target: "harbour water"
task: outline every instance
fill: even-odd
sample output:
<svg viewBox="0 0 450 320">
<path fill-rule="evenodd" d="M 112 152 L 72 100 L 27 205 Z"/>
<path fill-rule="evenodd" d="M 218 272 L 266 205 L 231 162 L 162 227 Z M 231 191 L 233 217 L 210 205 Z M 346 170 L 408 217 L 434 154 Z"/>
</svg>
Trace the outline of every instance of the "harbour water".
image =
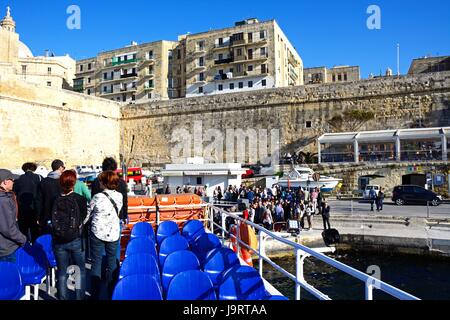
<svg viewBox="0 0 450 320">
<path fill-rule="evenodd" d="M 424 300 L 450 300 L 450 260 L 433 259 L 426 257 L 373 252 L 350 251 L 346 252 L 338 252 L 329 256 L 352 267 L 366 273 L 368 267 L 376 265 L 381 269 L 381 280 Z M 364 300 L 364 283 L 314 258 L 307 258 L 305 262 L 305 278 L 307 282 L 320 290 L 334 300 Z M 282 293 L 291 299 L 295 300 L 295 287 L 294 282 L 285 277 L 265 262 L 264 267 L 264 277 Z M 287 256 L 282 258 L 272 259 L 279 265 L 295 276 L 295 256 Z M 390 300 L 394 298 L 378 290 L 374 290 L 374 300 Z M 301 300 L 315 300 L 317 299 L 302 289 L 301 294 Z"/>
</svg>

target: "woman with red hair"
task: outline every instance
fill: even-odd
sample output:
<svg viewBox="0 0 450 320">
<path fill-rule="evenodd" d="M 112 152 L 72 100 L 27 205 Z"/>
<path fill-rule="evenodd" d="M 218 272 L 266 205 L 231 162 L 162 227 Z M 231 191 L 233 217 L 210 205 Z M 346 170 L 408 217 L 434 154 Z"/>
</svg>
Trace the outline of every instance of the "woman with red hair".
<svg viewBox="0 0 450 320">
<path fill-rule="evenodd" d="M 87 203 L 84 197 L 74 193 L 74 189 L 77 179 L 76 174 L 70 170 L 62 173 L 59 180 L 62 192 L 61 196 L 56 199 L 52 209 L 52 227 L 53 249 L 57 264 L 57 286 L 58 298 L 61 300 L 69 300 L 69 295 L 67 286 L 68 270 L 69 266 L 77 266 L 79 274 L 79 279 L 76 288 L 76 300 L 83 300 L 85 297 L 85 257 L 82 242 L 82 231 L 83 221 L 87 214 Z"/>
</svg>

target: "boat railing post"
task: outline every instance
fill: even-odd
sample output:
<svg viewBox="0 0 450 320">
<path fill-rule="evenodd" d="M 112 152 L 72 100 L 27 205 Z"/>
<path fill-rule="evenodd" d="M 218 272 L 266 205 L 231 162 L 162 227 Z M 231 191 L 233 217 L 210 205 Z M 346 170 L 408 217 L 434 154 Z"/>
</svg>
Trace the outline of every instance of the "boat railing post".
<svg viewBox="0 0 450 320">
<path fill-rule="evenodd" d="M 304 279 L 303 271 L 304 267 L 303 262 L 304 264 L 304 258 L 300 249 L 296 248 L 296 275 L 295 294 L 296 299 L 298 302 L 301 298 L 301 285 L 297 282 L 305 280 Z"/>
<path fill-rule="evenodd" d="M 214 233 L 214 211 L 212 206 L 209 206 L 209 211 L 210 225 L 210 229 L 211 233 L 215 234 Z"/>
<path fill-rule="evenodd" d="M 221 212 L 221 221 L 222 237 L 222 245 L 225 245 L 225 232 L 226 224 L 225 226 L 226 218 L 225 213 Z"/>
<path fill-rule="evenodd" d="M 263 257 L 265 257 L 265 235 L 263 231 L 261 229 L 259 232 L 259 273 L 262 278 L 263 274 L 263 264 L 264 260 Z"/>
<path fill-rule="evenodd" d="M 239 243 L 240 237 L 240 220 L 236 221 L 236 243 L 237 253 L 238 257 L 241 257 L 240 246 L 240 241 Z"/>
<path fill-rule="evenodd" d="M 372 283 L 370 281 L 366 281 L 365 286 L 365 296 L 366 300 L 373 300 L 373 285 L 368 283 Z"/>
</svg>

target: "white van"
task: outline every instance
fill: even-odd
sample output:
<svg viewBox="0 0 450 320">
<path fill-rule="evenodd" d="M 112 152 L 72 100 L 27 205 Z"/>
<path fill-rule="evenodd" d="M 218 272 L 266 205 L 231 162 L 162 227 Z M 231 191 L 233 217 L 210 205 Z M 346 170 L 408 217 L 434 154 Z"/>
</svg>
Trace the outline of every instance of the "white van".
<svg viewBox="0 0 450 320">
<path fill-rule="evenodd" d="M 377 195 L 380 190 L 380 186 L 378 185 L 367 185 L 364 190 L 363 193 L 363 199 L 368 200 L 370 199 L 370 191 L 373 189 L 375 189 Z"/>
</svg>

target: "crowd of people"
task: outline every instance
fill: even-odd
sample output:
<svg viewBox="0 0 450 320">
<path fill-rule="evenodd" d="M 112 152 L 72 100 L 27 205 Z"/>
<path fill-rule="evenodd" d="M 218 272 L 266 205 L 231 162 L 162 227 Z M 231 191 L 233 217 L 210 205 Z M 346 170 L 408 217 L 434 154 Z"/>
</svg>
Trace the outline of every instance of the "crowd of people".
<svg viewBox="0 0 450 320">
<path fill-rule="evenodd" d="M 118 276 L 120 253 L 120 239 L 122 226 L 126 223 L 128 216 L 127 184 L 116 174 L 117 162 L 112 158 L 105 158 L 102 165 L 102 171 L 88 190 L 85 184 L 79 181 L 75 170 L 66 170 L 63 161 L 57 159 L 51 163 L 52 171 L 45 177 L 35 174 L 37 167 L 35 163 L 26 163 L 21 167 L 25 173 L 19 177 L 4 169 L 0 169 L 0 261 L 17 263 L 17 250 L 29 243 L 34 243 L 38 237 L 47 234 L 52 234 L 53 250 L 57 264 L 57 298 L 63 301 L 70 298 L 67 287 L 68 267 L 75 265 L 80 269 L 80 287 L 76 289 L 76 299 L 81 300 L 85 299 L 86 278 L 85 261 L 91 262 L 91 280 L 90 299 L 99 300 L 102 286 L 106 286 L 110 298 Z M 106 266 L 102 267 L 103 255 L 106 255 Z"/>
<path fill-rule="evenodd" d="M 262 225 L 269 230 L 277 229 L 276 226 L 286 224 L 290 220 L 295 220 L 299 221 L 301 228 L 307 230 L 313 230 L 313 220 L 314 216 L 319 215 L 322 217 L 324 229 L 331 229 L 329 220 L 330 214 L 330 207 L 322 191 L 317 188 L 309 190 L 301 188 L 297 190 L 286 189 L 282 189 L 279 185 L 275 185 L 271 188 L 249 187 L 242 185 L 238 188 L 237 186 L 229 186 L 223 194 L 220 186 L 214 190 L 214 201 L 224 201 L 237 202 L 239 198 L 248 200 L 249 206 L 249 220 L 256 224 Z M 308 225 L 305 229 L 305 219 Z"/>
</svg>

